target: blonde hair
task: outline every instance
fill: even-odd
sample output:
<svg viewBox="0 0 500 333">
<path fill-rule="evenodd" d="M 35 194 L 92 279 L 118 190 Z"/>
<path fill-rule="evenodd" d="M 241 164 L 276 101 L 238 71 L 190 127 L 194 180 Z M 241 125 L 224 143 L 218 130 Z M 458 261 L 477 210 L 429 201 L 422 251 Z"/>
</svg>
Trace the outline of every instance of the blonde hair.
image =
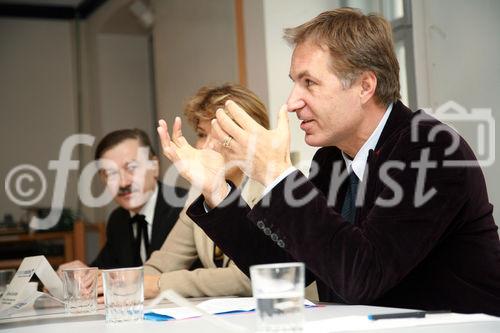
<svg viewBox="0 0 500 333">
<path fill-rule="evenodd" d="M 225 102 L 230 99 L 237 103 L 241 107 L 258 123 L 267 129 L 269 128 L 269 119 L 265 106 L 255 94 L 245 87 L 236 84 L 226 83 L 219 86 L 205 86 L 199 89 L 197 93 L 188 100 L 184 109 L 184 113 L 190 123 L 196 128 L 201 120 L 210 120 L 215 118 L 216 109 L 224 108 Z"/>
<path fill-rule="evenodd" d="M 360 10 L 351 8 L 340 8 L 335 10 L 322 13 L 315 18 L 297 27 L 285 29 L 284 39 L 293 45 L 297 45 L 306 41 L 312 41 L 321 46 L 326 46 L 330 52 L 332 72 L 339 77 L 345 89 L 349 88 L 362 72 L 373 71 L 377 79 L 377 84 L 375 95 L 379 103 L 386 105 L 400 98 L 399 65 L 394 50 L 391 26 L 384 18 L 376 14 L 364 15 Z"/>
</svg>

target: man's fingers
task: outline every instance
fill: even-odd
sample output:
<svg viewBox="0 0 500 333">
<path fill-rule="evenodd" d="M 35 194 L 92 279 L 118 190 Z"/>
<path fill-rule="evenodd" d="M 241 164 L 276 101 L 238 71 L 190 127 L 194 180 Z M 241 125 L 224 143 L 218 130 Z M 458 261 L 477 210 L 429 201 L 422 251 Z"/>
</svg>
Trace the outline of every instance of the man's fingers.
<svg viewBox="0 0 500 333">
<path fill-rule="evenodd" d="M 172 137 L 172 140 L 177 144 L 175 145 L 180 146 L 188 144 L 188 143 L 183 136 L 182 131 L 182 123 L 180 117 L 176 117 L 174 121 Z"/>
<path fill-rule="evenodd" d="M 232 137 L 230 134 L 223 130 L 219 124 L 219 123 L 218 119 L 213 119 L 211 122 L 211 135 L 214 139 L 222 144 L 225 139 L 226 141 L 228 137 Z"/>
<path fill-rule="evenodd" d="M 289 125 L 288 112 L 288 108 L 286 104 L 284 104 L 280 109 L 278 114 L 278 118 L 277 129 L 280 133 L 289 133 Z"/>
<path fill-rule="evenodd" d="M 84 268 L 88 267 L 88 266 L 79 260 L 73 260 L 75 261 L 68 262 L 60 265 L 57 270 L 56 272 L 62 279 L 63 275 L 63 270 L 67 269 Z"/>
<path fill-rule="evenodd" d="M 222 145 L 219 140 L 217 140 L 214 136 L 210 135 L 209 135 L 203 148 L 204 149 L 209 149 L 217 152 L 222 154 Z"/>
<path fill-rule="evenodd" d="M 238 105 L 232 100 L 228 100 L 225 104 L 225 108 L 238 125 L 246 131 L 254 132 L 260 125 L 246 112 Z"/>
<path fill-rule="evenodd" d="M 286 104 L 283 104 L 281 107 L 279 112 L 278 113 L 278 127 L 277 125 L 278 130 L 284 130 L 289 128 L 288 121 L 288 108 Z"/>
<path fill-rule="evenodd" d="M 175 141 L 173 142 L 178 143 L 178 139 L 181 137 L 182 137 L 181 121 L 179 117 L 175 117 L 172 132 L 172 141 Z"/>
<path fill-rule="evenodd" d="M 159 135 L 163 150 L 165 150 L 170 147 L 171 141 L 168 131 L 167 123 L 163 119 L 159 119 L 159 126 L 157 127 L 157 131 Z"/>
<path fill-rule="evenodd" d="M 277 125 L 276 130 L 278 134 L 284 142 L 282 143 L 286 145 L 286 157 L 285 157 L 287 162 L 291 163 L 290 150 L 290 132 L 288 112 L 288 107 L 285 103 L 280 109 L 278 115 L 278 121 Z"/>
<path fill-rule="evenodd" d="M 230 134 L 226 132 L 220 127 L 218 119 L 212 119 L 211 122 L 211 131 L 210 135 L 212 139 L 212 141 L 215 141 L 220 142 Z"/>
<path fill-rule="evenodd" d="M 245 135 L 245 131 L 232 119 L 228 116 L 224 110 L 218 109 L 216 112 L 217 125 L 224 131 L 225 135 L 229 135 L 234 139 L 239 142 L 243 142 Z M 219 140 L 223 140 L 225 138 L 218 138 Z M 213 128 L 213 121 L 212 123 L 212 130 Z"/>
<path fill-rule="evenodd" d="M 100 271 L 97 279 L 97 290 L 98 294 L 102 294 L 103 292 L 103 279 L 102 274 Z"/>
<path fill-rule="evenodd" d="M 173 162 L 176 162 L 179 158 L 176 152 L 176 148 L 178 148 L 178 143 L 171 139 L 170 135 L 168 133 L 168 128 L 166 123 L 162 118 L 159 122 L 159 126 L 157 127 L 157 131 L 159 135 L 164 155 Z M 177 135 L 182 135 L 182 133 L 178 128 Z M 180 122 L 177 126 L 181 126 Z M 175 122 L 174 127 L 175 129 Z"/>
</svg>

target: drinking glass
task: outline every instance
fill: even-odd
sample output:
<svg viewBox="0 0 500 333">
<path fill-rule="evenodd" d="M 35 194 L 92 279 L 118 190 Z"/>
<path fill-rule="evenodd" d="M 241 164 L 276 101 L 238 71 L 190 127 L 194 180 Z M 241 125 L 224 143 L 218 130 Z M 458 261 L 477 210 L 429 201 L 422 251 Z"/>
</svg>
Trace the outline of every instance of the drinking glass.
<svg viewBox="0 0 500 333">
<path fill-rule="evenodd" d="M 84 268 L 62 269 L 64 291 L 65 311 L 67 313 L 86 313 L 95 312 L 97 308 L 97 287 L 98 269 L 95 267 L 88 267 Z"/>
<path fill-rule="evenodd" d="M 303 263 L 280 263 L 278 264 L 268 264 L 251 266 L 250 271 L 253 295 L 256 300 L 256 306 L 258 321 L 258 328 L 259 332 L 301 332 L 303 329 L 303 322 L 305 269 Z"/>
<path fill-rule="evenodd" d="M 144 290 L 144 276 L 143 267 L 136 267 L 134 268 L 125 268 L 105 270 L 102 271 L 103 279 L 103 285 L 105 305 L 106 322 L 117 322 L 138 321 L 143 319 Z"/>
</svg>

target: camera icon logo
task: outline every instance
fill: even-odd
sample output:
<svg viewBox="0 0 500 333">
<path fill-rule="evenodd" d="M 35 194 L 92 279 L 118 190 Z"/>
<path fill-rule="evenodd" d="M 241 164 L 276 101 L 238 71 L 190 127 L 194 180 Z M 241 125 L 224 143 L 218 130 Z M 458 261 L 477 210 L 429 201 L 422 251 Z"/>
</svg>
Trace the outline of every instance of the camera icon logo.
<svg viewBox="0 0 500 333">
<path fill-rule="evenodd" d="M 440 131 L 447 131 L 453 139 L 452 144 L 445 150 L 445 154 L 449 156 L 458 149 L 460 139 L 459 135 L 463 137 L 471 147 L 476 156 L 477 161 L 460 161 L 450 160 L 444 161 L 444 166 L 453 167 L 474 167 L 478 165 L 482 167 L 487 167 L 493 165 L 495 161 L 495 120 L 493 117 L 491 108 L 472 108 L 469 112 L 465 107 L 454 101 L 451 100 L 434 109 L 428 108 L 424 108 L 422 113 L 414 118 L 412 122 L 412 141 L 418 141 L 418 133 L 417 126 L 419 122 L 431 119 L 430 115 L 446 125 L 437 126 L 430 131 L 427 140 L 432 142 Z"/>
</svg>

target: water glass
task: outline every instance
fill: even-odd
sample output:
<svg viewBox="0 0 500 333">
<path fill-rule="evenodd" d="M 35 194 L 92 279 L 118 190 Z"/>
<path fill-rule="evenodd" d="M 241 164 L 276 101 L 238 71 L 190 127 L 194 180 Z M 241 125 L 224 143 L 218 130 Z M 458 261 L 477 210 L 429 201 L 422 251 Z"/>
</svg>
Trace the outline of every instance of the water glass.
<svg viewBox="0 0 500 333">
<path fill-rule="evenodd" d="M 258 321 L 258 328 L 259 332 L 302 332 L 304 319 L 303 311 L 304 307 L 304 297 L 305 271 L 303 263 L 280 263 L 276 264 L 257 265 L 250 267 L 250 271 L 253 295 L 256 300 L 256 305 Z"/>
<path fill-rule="evenodd" d="M 88 313 L 95 312 L 97 308 L 97 287 L 98 269 L 95 267 L 88 267 L 84 268 L 63 269 L 62 271 L 64 291 L 65 311 L 67 313 Z"/>
<path fill-rule="evenodd" d="M 110 323 L 134 321 L 142 320 L 143 316 L 144 292 L 144 276 L 143 267 L 136 267 L 134 268 L 125 268 L 105 270 L 102 271 L 105 306 L 106 322 Z"/>
</svg>

